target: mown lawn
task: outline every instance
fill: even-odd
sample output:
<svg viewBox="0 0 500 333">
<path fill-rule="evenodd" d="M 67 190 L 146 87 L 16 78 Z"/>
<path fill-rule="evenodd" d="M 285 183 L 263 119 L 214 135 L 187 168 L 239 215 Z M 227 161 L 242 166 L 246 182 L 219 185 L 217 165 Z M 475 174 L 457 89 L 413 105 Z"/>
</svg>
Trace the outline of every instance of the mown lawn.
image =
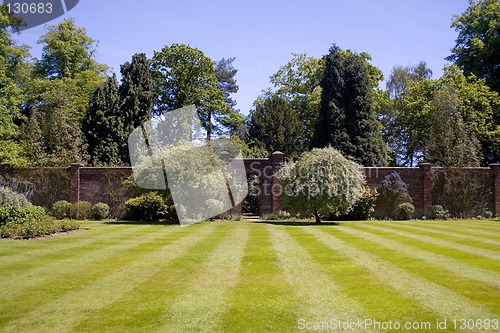
<svg viewBox="0 0 500 333">
<path fill-rule="evenodd" d="M 470 332 L 491 320 L 489 330 L 484 327 L 475 331 L 497 332 L 494 321 L 500 319 L 500 222 L 475 220 L 471 221 L 349 222 L 338 225 L 285 225 L 276 223 L 214 222 L 182 227 L 172 225 L 119 223 L 85 222 L 83 231 L 41 240 L 0 240 L 0 332 L 290 332 L 323 327 L 339 332 L 337 325 L 353 325 L 361 331 Z M 392 325 L 405 325 L 408 321 L 415 329 L 409 330 L 382 329 Z M 473 320 L 465 330 L 460 330 L 461 320 Z M 436 326 L 436 320 L 442 324 L 439 330 Z"/>
</svg>

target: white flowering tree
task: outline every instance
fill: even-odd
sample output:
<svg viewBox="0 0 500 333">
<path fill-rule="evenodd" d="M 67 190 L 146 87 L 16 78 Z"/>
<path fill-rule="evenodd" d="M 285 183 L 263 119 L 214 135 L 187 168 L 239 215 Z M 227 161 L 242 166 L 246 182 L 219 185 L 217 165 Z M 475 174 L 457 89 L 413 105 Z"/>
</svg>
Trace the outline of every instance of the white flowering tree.
<svg viewBox="0 0 500 333">
<path fill-rule="evenodd" d="M 321 223 L 321 217 L 331 213 L 339 215 L 346 214 L 352 207 L 361 195 L 365 184 L 365 178 L 360 165 L 343 157 L 340 152 L 330 147 L 317 149 L 304 153 L 298 161 L 286 164 L 277 174 L 280 180 L 287 200 L 293 205 L 298 208 L 306 209 L 314 215 L 317 223 Z"/>
</svg>

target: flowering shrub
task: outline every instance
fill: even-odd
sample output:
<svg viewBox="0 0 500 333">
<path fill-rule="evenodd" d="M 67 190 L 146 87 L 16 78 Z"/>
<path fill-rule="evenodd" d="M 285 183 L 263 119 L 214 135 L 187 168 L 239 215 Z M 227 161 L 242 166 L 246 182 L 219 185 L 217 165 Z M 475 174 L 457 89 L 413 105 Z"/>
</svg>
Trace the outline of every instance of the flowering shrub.
<svg viewBox="0 0 500 333">
<path fill-rule="evenodd" d="M 380 208 L 380 211 L 382 211 L 389 217 L 394 218 L 395 216 L 397 207 L 401 204 L 406 202 L 411 203 L 413 202 L 411 196 L 409 195 L 408 188 L 407 184 L 402 180 L 399 173 L 395 172 L 391 172 L 390 174 L 386 175 L 377 187 L 377 191 L 379 195 L 376 201 L 376 206 Z"/>
</svg>

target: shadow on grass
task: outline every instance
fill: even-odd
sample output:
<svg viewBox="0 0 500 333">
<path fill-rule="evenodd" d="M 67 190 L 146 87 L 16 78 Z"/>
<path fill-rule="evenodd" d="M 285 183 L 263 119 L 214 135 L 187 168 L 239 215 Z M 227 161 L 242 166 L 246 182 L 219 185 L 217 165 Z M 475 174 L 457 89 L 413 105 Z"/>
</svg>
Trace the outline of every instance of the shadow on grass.
<svg viewBox="0 0 500 333">
<path fill-rule="evenodd" d="M 115 225 L 179 225 L 179 222 L 175 221 L 142 221 L 122 220 L 118 220 L 114 221 L 107 221 L 103 222 L 104 224 Z"/>
<path fill-rule="evenodd" d="M 310 221 L 290 221 L 282 220 L 284 221 L 274 220 L 259 220 L 252 223 L 257 223 L 275 225 L 296 226 L 320 226 L 318 227 L 325 226 L 337 226 L 341 224 L 341 222 L 335 221 L 325 221 L 321 223 L 315 223 L 314 221 L 308 222 Z"/>
</svg>

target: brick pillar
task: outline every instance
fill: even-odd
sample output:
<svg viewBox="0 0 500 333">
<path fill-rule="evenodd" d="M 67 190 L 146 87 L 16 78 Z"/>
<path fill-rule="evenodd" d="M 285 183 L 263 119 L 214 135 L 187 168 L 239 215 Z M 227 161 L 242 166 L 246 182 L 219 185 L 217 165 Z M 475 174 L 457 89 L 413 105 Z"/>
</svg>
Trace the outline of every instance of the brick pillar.
<svg viewBox="0 0 500 333">
<path fill-rule="evenodd" d="M 432 165 L 429 163 L 421 163 L 419 166 L 422 176 L 422 188 L 423 198 L 422 203 L 423 215 L 430 217 L 432 214 L 432 186 L 431 173 Z"/>
<path fill-rule="evenodd" d="M 80 170 L 83 166 L 84 165 L 77 163 L 73 163 L 75 164 L 71 164 L 69 172 L 70 172 L 69 178 L 70 182 L 70 188 L 69 195 L 70 201 L 71 203 L 75 203 L 79 201 L 80 197 Z"/>
<path fill-rule="evenodd" d="M 275 174 L 283 167 L 284 163 L 284 153 L 277 151 L 272 154 L 271 159 L 271 163 L 273 172 L 271 189 L 272 197 L 272 213 L 276 213 L 282 209 L 282 189 L 279 180 Z"/>
<path fill-rule="evenodd" d="M 491 164 L 489 165 L 490 169 L 490 173 L 492 181 L 493 205 L 493 211 L 495 215 L 500 216 L 500 164 Z"/>
</svg>

